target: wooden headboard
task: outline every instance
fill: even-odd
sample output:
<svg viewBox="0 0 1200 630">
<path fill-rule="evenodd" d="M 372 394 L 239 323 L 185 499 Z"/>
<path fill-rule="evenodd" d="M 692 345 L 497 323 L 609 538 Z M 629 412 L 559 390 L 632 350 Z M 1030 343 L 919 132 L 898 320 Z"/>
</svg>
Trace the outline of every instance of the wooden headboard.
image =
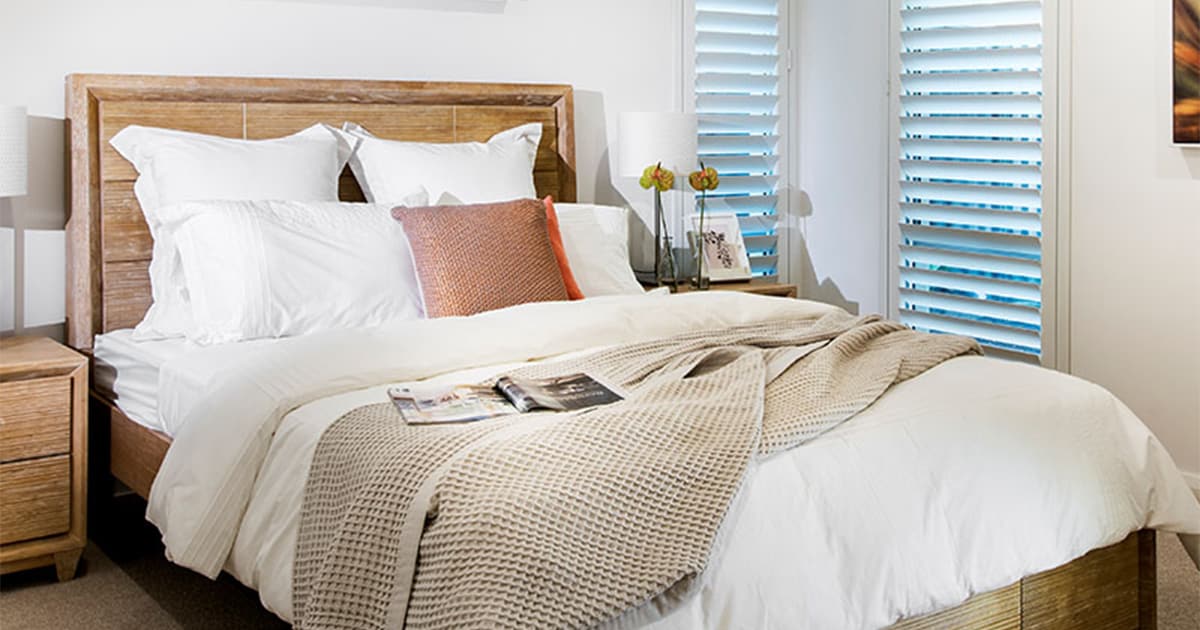
<svg viewBox="0 0 1200 630">
<path fill-rule="evenodd" d="M 90 350 L 95 334 L 137 325 L 150 304 L 149 264 L 152 241 L 133 191 L 136 170 L 107 143 L 115 133 L 130 124 L 170 128 L 238 138 L 257 139 L 288 135 L 321 121 L 338 127 L 345 121 L 355 121 L 382 138 L 427 142 L 482 141 L 501 130 L 536 120 L 545 126 L 533 177 L 539 194 L 575 202 L 576 190 L 572 87 L 564 85 L 506 84 L 114 75 L 72 75 L 67 78 L 67 121 L 70 146 L 70 216 L 67 226 L 67 343 L 77 349 Z M 340 196 L 345 201 L 360 201 L 364 198 L 349 169 L 341 175 Z"/>
</svg>

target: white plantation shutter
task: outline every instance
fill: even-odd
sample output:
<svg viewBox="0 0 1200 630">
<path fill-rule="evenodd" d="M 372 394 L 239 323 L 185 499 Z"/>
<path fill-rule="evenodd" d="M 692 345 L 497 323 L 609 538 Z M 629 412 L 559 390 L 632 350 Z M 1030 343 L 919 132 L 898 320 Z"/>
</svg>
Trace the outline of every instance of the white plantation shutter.
<svg viewBox="0 0 1200 630">
<path fill-rule="evenodd" d="M 1013 1 L 961 0 L 903 0 L 901 45 L 899 309 L 901 320 L 915 329 L 971 335 L 984 345 L 1037 360 L 1041 353 L 1042 270 L 1041 265 L 1043 155 L 1042 0 Z"/>
<path fill-rule="evenodd" d="M 721 178 L 720 188 L 708 196 L 708 211 L 719 213 L 737 213 L 755 276 L 777 276 L 779 249 L 777 207 L 780 131 L 779 119 L 780 14 L 777 0 L 695 0 L 695 110 L 698 116 L 699 155 L 706 165 L 716 168 Z"/>
</svg>

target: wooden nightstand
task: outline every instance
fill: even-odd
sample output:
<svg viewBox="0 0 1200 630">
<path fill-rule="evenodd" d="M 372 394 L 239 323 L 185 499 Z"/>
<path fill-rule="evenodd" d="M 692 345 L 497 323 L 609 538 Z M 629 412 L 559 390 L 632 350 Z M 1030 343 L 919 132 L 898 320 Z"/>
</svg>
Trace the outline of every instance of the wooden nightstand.
<svg viewBox="0 0 1200 630">
<path fill-rule="evenodd" d="M 54 564 L 59 581 L 71 580 L 86 542 L 86 487 L 88 364 L 87 358 L 46 338 L 16 337 L 0 339 L 0 574 Z"/>
<path fill-rule="evenodd" d="M 737 291 L 780 297 L 797 298 L 797 286 L 793 284 L 784 284 L 771 280 L 763 280 L 757 279 L 741 282 L 712 283 L 709 290 L 716 291 Z M 696 290 L 685 282 L 681 282 L 677 292 L 682 294 Z"/>
</svg>

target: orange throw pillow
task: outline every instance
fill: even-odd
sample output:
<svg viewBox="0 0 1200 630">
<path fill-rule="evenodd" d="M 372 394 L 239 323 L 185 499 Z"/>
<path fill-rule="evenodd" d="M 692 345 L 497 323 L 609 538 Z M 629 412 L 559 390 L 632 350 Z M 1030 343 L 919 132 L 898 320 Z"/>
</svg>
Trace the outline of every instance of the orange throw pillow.
<svg viewBox="0 0 1200 630">
<path fill-rule="evenodd" d="M 396 207 L 392 211 L 393 217 L 401 223 L 408 238 L 427 316 L 431 318 L 469 315 L 530 302 L 568 300 L 568 293 L 549 238 L 546 207 L 541 200 L 523 199 L 503 203 L 415 208 Z"/>
<path fill-rule="evenodd" d="M 559 267 L 570 300 L 579 300 L 585 298 L 574 277 L 567 258 L 563 244 L 557 216 L 551 196 L 547 196 L 544 200 L 546 211 L 547 226 L 550 243 Z"/>
</svg>

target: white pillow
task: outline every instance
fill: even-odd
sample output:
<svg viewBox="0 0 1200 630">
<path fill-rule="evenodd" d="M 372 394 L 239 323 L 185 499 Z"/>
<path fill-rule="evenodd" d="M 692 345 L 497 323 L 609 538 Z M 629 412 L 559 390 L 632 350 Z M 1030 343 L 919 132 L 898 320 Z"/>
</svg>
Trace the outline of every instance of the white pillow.
<svg viewBox="0 0 1200 630">
<path fill-rule="evenodd" d="M 134 189 L 154 241 L 149 272 L 153 303 L 135 330 L 132 338 L 140 340 L 183 336 L 191 326 L 190 308 L 177 252 L 169 234 L 163 231 L 160 208 L 183 201 L 279 199 L 303 201 L 338 201 L 338 178 L 349 156 L 349 150 L 332 129 L 319 124 L 290 136 L 266 140 L 240 140 L 174 130 L 134 126 L 125 127 L 109 142 L 140 173 Z"/>
<path fill-rule="evenodd" d="M 187 337 L 199 345 L 305 334 L 325 330 L 379 325 L 390 320 L 421 318 L 421 298 L 407 240 L 399 223 L 391 217 L 391 205 L 265 201 L 233 201 L 225 202 L 187 202 L 162 209 L 165 229 L 172 231 L 182 262 L 194 320 Z M 425 205 L 428 199 L 422 192 L 406 201 L 413 205 Z"/>
<path fill-rule="evenodd" d="M 542 129 L 540 122 L 523 125 L 496 134 L 486 143 L 419 143 L 379 139 L 355 123 L 345 123 L 341 134 L 348 146 L 354 148 L 350 165 L 368 201 L 384 204 L 399 200 L 419 187 L 424 187 L 434 205 L 469 204 L 503 201 L 524 198 L 536 198 L 533 171 Z"/>
<path fill-rule="evenodd" d="M 629 247 L 629 218 L 627 209 L 618 207 L 586 204 L 554 203 L 564 248 L 573 276 L 585 297 L 645 293 L 644 289 L 637 279 L 630 264 Z"/>
</svg>

